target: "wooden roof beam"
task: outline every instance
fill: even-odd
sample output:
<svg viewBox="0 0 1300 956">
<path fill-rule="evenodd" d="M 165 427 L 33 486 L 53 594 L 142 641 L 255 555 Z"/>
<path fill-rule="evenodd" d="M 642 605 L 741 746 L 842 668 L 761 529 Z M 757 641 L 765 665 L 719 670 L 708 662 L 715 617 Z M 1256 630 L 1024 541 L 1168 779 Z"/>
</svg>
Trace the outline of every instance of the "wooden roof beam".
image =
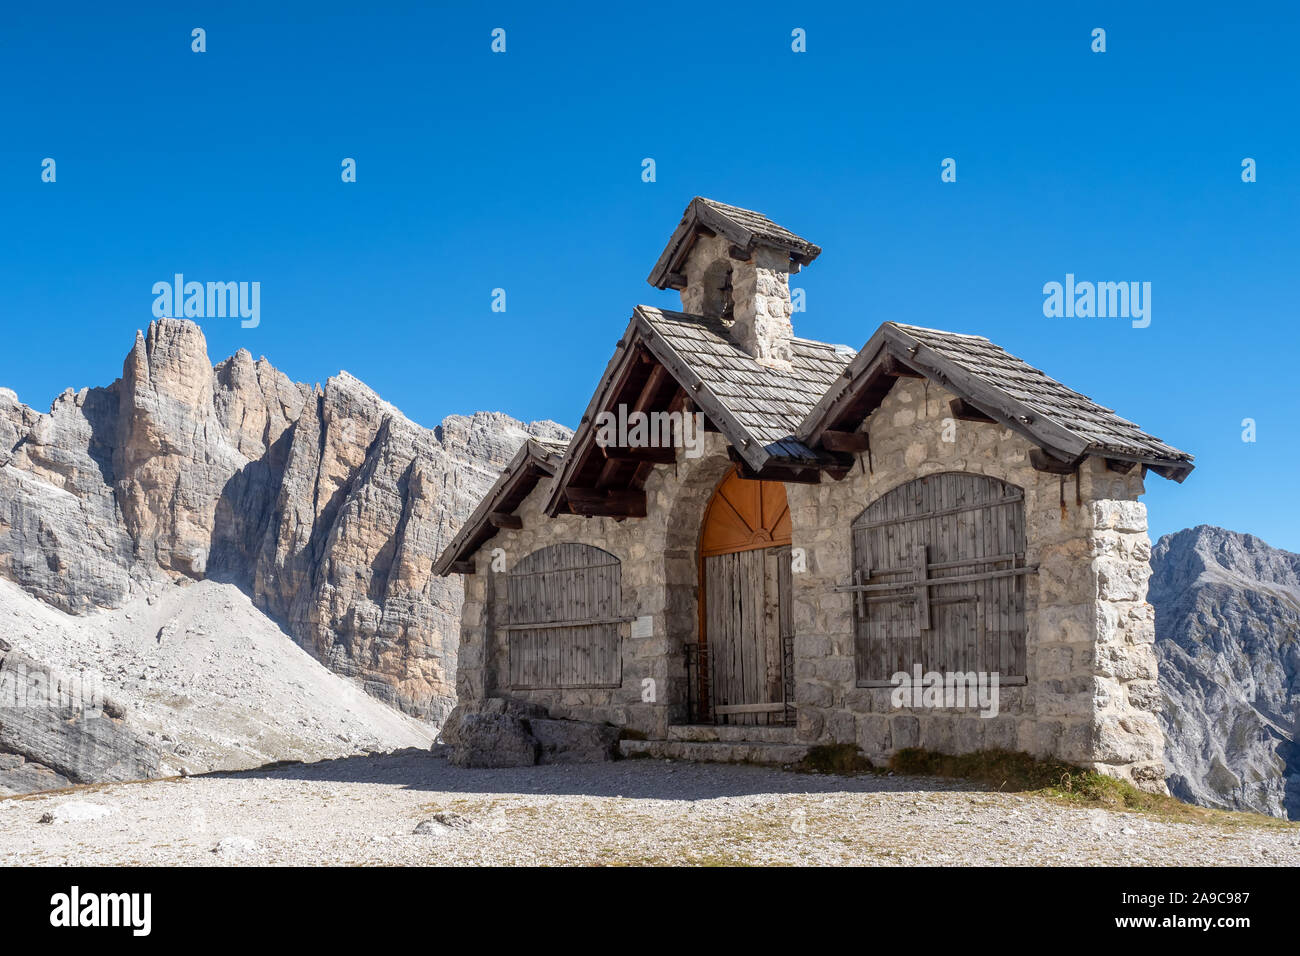
<svg viewBox="0 0 1300 956">
<path fill-rule="evenodd" d="M 956 398 L 950 401 L 950 409 L 952 413 L 952 417 L 958 420 L 981 423 L 997 423 L 996 419 L 974 406 L 964 399 Z"/>
<path fill-rule="evenodd" d="M 886 351 L 881 357 L 881 371 L 886 375 L 893 377 L 899 377 L 920 378 L 924 377 L 923 373 L 902 362 L 898 357 Z"/>
<path fill-rule="evenodd" d="M 807 441 L 814 446 L 823 444 L 822 437 L 828 431 L 853 432 L 879 406 L 892 387 L 896 378 L 915 374 L 886 351 L 882 351 L 875 358 L 855 373 L 851 364 L 844 376 L 851 379 L 827 407 L 821 422 L 808 436 Z"/>
<path fill-rule="evenodd" d="M 487 520 L 495 529 L 518 530 L 522 529 L 523 525 L 522 519 L 517 515 L 511 513 L 499 511 L 488 512 Z"/>
<path fill-rule="evenodd" d="M 672 447 L 651 446 L 645 447 L 628 447 L 609 445 L 611 446 L 599 446 L 606 460 L 621 462 L 625 461 L 642 462 L 648 462 L 656 464 L 673 464 L 676 460 L 676 449 Z"/>
<path fill-rule="evenodd" d="M 653 368 L 639 392 L 630 410 L 641 412 L 651 410 L 655 398 L 660 392 L 665 384 L 671 377 L 666 368 L 654 358 L 648 351 L 644 353 L 649 361 L 655 363 Z"/>
<path fill-rule="evenodd" d="M 576 514 L 591 516 L 621 517 L 646 517 L 646 497 L 644 491 L 583 489 L 571 488 L 566 489 L 565 494 L 570 510 Z"/>
<path fill-rule="evenodd" d="M 603 489 L 617 485 L 620 473 L 624 470 L 624 460 L 606 457 L 595 480 L 595 488 Z"/>
<path fill-rule="evenodd" d="M 1179 483 L 1183 482 L 1194 469 L 1190 462 L 1172 463 L 1145 463 L 1147 468 L 1161 476 Z"/>
<path fill-rule="evenodd" d="M 621 382 L 638 359 L 630 345 L 636 341 L 638 335 L 635 317 L 619 343 L 602 376 L 600 384 L 593 395 L 563 458 L 555 474 L 555 481 L 544 508 L 546 514 L 552 516 L 560 513 L 564 506 L 564 491 L 576 473 L 588 461 L 591 451 L 594 418 L 603 407 L 611 394 L 617 394 Z"/>
<path fill-rule="evenodd" d="M 512 513 L 527 496 L 541 479 L 554 474 L 554 468 L 550 462 L 551 453 L 531 439 L 524 443 L 488 493 L 433 564 L 433 573 L 441 576 L 451 573 L 472 573 L 473 562 L 468 560 L 484 543 L 495 535 L 498 529 L 491 519 L 492 514 L 499 513 L 514 517 Z"/>
<path fill-rule="evenodd" d="M 1049 454 L 1040 448 L 1032 448 L 1029 454 L 1032 467 L 1038 471 L 1051 474 L 1064 475 L 1073 475 L 1078 466 L 1080 459 L 1070 460 L 1061 459 Z"/>
<path fill-rule="evenodd" d="M 604 446 L 593 442 L 597 452 L 603 457 L 604 461 L 596 481 L 596 488 L 601 490 L 617 485 L 625 470 L 622 466 L 626 463 L 672 464 L 676 462 L 676 449 L 672 447 L 651 446 L 647 447 L 628 447 L 613 445 Z M 629 412 L 648 414 L 657 410 L 657 406 L 664 403 L 656 400 L 663 394 L 667 385 L 672 384 L 673 391 L 668 404 L 673 404 L 681 390 L 666 368 L 647 350 L 640 348 L 637 352 L 638 361 L 654 365 L 637 392 L 637 396 L 628 408 Z M 630 478 L 634 484 L 640 471 L 639 467 Z"/>
<path fill-rule="evenodd" d="M 854 453 L 868 450 L 870 446 L 868 434 L 862 432 L 833 430 L 829 429 L 822 433 L 821 443 L 822 447 L 829 451 Z"/>
<path fill-rule="evenodd" d="M 821 466 L 813 464 L 805 466 L 790 464 L 770 464 L 756 472 L 733 446 L 726 450 L 730 458 L 737 463 L 739 475 L 748 480 L 762 480 L 801 484 L 819 484 L 821 480 Z"/>
</svg>

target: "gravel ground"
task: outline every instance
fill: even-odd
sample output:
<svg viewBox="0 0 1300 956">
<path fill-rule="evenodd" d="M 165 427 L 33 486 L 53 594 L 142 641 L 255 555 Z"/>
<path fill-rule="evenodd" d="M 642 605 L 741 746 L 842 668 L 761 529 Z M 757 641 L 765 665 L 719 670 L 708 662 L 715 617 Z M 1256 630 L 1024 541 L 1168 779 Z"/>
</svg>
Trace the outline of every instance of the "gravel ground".
<svg viewBox="0 0 1300 956">
<path fill-rule="evenodd" d="M 904 777 L 804 775 L 752 766 L 696 765 L 653 760 L 496 770 L 462 770 L 424 752 L 409 751 L 222 775 L 79 788 L 71 792 L 0 798 L 0 865 L 102 864 L 264 865 L 397 864 L 743 864 L 1278 865 L 1300 865 L 1300 831 L 1164 823 L 1139 815 L 1061 806 L 1039 798 L 972 790 L 956 782 Z"/>
</svg>

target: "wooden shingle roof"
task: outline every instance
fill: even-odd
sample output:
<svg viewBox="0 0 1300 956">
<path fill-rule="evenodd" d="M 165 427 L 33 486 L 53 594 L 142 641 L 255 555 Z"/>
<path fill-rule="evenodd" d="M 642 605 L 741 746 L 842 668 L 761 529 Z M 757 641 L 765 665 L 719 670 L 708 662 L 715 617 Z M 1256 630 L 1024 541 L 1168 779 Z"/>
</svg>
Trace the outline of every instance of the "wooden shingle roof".
<svg viewBox="0 0 1300 956">
<path fill-rule="evenodd" d="M 752 456 L 751 464 L 757 471 L 771 458 L 815 465 L 821 460 L 817 453 L 795 437 L 797 429 L 820 398 L 839 377 L 853 355 L 851 351 L 818 342 L 795 338 L 792 343 L 792 372 L 786 372 L 763 366 L 728 338 L 725 324 L 718 320 L 639 305 L 636 312 L 656 334 L 663 351 L 652 348 L 667 363 L 680 365 L 690 378 L 695 395 L 705 388 L 738 426 L 730 436 L 743 455 L 750 443 L 765 454 Z"/>
<path fill-rule="evenodd" d="M 707 427 L 723 435 L 743 477 L 799 482 L 841 479 L 855 465 L 855 453 L 870 450 L 870 435 L 860 429 L 900 376 L 925 377 L 950 393 L 953 418 L 1000 424 L 1029 440 L 1034 468 L 1067 475 L 1092 455 L 1121 473 L 1138 465 L 1182 482 L 1193 468 L 1193 458 L 982 337 L 885 322 L 859 351 L 806 339 L 792 339 L 790 369 L 766 367 L 731 340 L 732 327 L 723 320 L 637 305 L 568 445 L 529 439 L 434 565 L 436 574 L 473 571 L 469 557 L 500 528 L 520 528 L 517 508 L 544 478 L 552 479 L 543 511 L 632 520 L 647 515 L 646 482 L 658 467 L 677 464 L 680 448 L 597 442 L 597 422 L 608 412 L 703 414 Z M 788 253 L 791 273 L 818 257 L 821 249 L 757 212 L 699 197 L 692 200 L 648 279 L 657 288 L 683 288 L 681 267 L 700 235 L 721 236 L 731 244 L 730 255 L 744 260 L 759 246 Z"/>
<path fill-rule="evenodd" d="M 1192 469 L 1193 456 L 1161 441 L 1106 407 L 1073 390 L 981 336 L 968 335 L 886 322 L 850 363 L 837 387 L 826 392 L 796 432 L 801 440 L 817 448 L 828 431 L 854 430 L 879 402 L 898 374 L 919 374 L 936 382 L 958 397 L 957 417 L 975 416 L 999 422 L 1028 438 L 1049 456 L 1041 463 L 1067 470 L 1089 455 L 1147 465 L 1161 475 L 1181 482 Z"/>
<path fill-rule="evenodd" d="M 680 222 L 647 279 L 650 284 L 661 289 L 682 287 L 680 269 L 696 238 L 701 232 L 723 236 L 733 245 L 749 254 L 760 245 L 785 251 L 797 267 L 811 263 L 821 252 L 820 247 L 777 224 L 760 213 L 696 196 L 688 205 Z"/>
<path fill-rule="evenodd" d="M 563 456 L 566 444 L 530 437 L 524 443 L 489 491 L 434 563 L 432 570 L 435 575 L 472 571 L 466 563 L 480 547 L 497 533 L 504 516 L 511 516 L 540 480 L 552 476 Z"/>
<path fill-rule="evenodd" d="M 655 462 L 645 457 L 616 458 L 616 450 L 595 447 L 595 424 L 600 414 L 622 405 L 643 411 L 697 409 L 728 441 L 736 458 L 754 475 L 772 476 L 772 468 L 783 468 L 791 481 L 804 472 L 815 478 L 827 459 L 794 436 L 795 429 L 853 356 L 850 350 L 800 339 L 794 341 L 791 373 L 766 368 L 728 339 L 721 320 L 638 305 L 608 365 L 559 466 L 546 507 L 547 514 L 559 514 L 567 507 L 585 514 L 634 517 L 644 514 L 644 482 Z M 673 460 L 674 451 L 667 448 L 664 463 Z"/>
<path fill-rule="evenodd" d="M 1159 460 L 1192 461 L 1192 456 L 1142 431 L 1136 424 L 1120 417 L 1112 410 L 1069 388 L 983 337 L 948 333 L 912 326 L 899 325 L 899 329 L 968 371 L 975 373 L 1033 412 L 1049 416 L 1085 440 L 1090 453 L 1120 453 Z"/>
<path fill-rule="evenodd" d="M 510 517 L 543 478 L 554 477 L 544 511 L 552 516 L 564 512 L 634 518 L 645 515 L 644 482 L 654 467 L 675 461 L 675 452 L 620 456 L 595 445 L 593 423 L 601 412 L 623 404 L 641 409 L 698 409 L 729 442 L 732 455 L 751 475 L 788 480 L 816 480 L 819 470 L 840 478 L 851 465 L 857 429 L 881 402 L 898 376 L 926 377 L 953 394 L 953 417 L 1001 423 L 1034 443 L 1035 466 L 1047 471 L 1071 472 L 1086 456 L 1102 457 L 1120 470 L 1140 464 L 1179 482 L 1193 470 L 1193 458 L 981 337 L 893 323 L 882 324 L 860 351 L 804 339 L 792 340 L 793 366 L 789 372 L 763 366 L 729 340 L 723 321 L 638 305 L 568 446 L 530 438 L 434 565 L 437 574 L 472 570 L 468 558 L 501 527 L 518 527 Z"/>
</svg>

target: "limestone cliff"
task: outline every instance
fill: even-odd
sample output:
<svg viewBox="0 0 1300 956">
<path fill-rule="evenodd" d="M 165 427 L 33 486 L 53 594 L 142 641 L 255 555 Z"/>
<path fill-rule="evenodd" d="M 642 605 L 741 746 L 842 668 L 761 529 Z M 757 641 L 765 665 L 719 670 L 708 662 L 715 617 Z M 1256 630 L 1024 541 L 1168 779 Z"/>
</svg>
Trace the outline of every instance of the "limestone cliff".
<svg viewBox="0 0 1300 956">
<path fill-rule="evenodd" d="M 1166 701 L 1162 715 L 1171 792 L 1182 798 L 1203 805 L 1300 818 L 1300 750 L 1297 746 L 1297 723 L 1300 719 L 1300 556 L 1270 547 L 1257 537 L 1202 525 L 1162 537 L 1153 550 L 1149 598 L 1155 607 L 1160 686 Z"/>
<path fill-rule="evenodd" d="M 336 671 L 359 679 L 370 693 L 416 716 L 440 719 L 453 703 L 460 582 L 430 576 L 431 562 L 527 435 L 563 440 L 569 431 L 549 421 L 525 425 L 497 412 L 450 417 L 434 430 L 417 426 L 346 371 L 315 387 L 294 383 L 267 362 L 242 351 L 213 367 L 201 329 L 191 322 L 163 318 L 138 335 L 118 380 L 107 387 L 64 392 L 45 415 L 22 405 L 12 391 L 0 388 L 0 575 L 62 611 L 80 614 L 121 605 L 165 581 L 212 579 L 237 584 L 308 651 Z"/>
</svg>

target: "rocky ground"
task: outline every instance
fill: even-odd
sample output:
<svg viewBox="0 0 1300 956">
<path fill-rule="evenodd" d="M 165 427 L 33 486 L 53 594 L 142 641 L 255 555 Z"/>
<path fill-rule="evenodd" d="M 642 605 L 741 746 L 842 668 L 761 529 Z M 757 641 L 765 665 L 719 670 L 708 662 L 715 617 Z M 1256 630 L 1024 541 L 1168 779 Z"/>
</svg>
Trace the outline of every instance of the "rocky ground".
<svg viewBox="0 0 1300 956">
<path fill-rule="evenodd" d="M 489 770 L 461 770 L 424 752 L 411 751 L 216 776 L 87 787 L 65 792 L 0 799 L 0 865 L 122 864 L 248 865 L 387 864 L 514 864 L 1075 865 L 1300 865 L 1300 829 L 1168 823 L 1140 815 L 1062 806 L 1036 797 L 978 791 L 955 782 L 903 777 L 807 775 L 750 766 L 691 765 L 650 760 Z"/>
</svg>

